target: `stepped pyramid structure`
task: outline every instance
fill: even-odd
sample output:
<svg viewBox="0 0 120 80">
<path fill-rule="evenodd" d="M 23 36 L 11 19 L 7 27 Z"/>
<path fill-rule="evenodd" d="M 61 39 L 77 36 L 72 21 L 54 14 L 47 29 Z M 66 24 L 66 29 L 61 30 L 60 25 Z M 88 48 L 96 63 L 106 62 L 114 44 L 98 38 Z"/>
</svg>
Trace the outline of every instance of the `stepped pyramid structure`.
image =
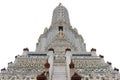
<svg viewBox="0 0 120 80">
<path fill-rule="evenodd" d="M 96 53 L 96 49 L 94 48 L 92 48 L 90 52 L 87 52 L 86 49 L 86 45 L 84 42 L 83 37 L 79 34 L 78 33 L 76 28 L 73 29 L 70 23 L 68 12 L 66 8 L 61 4 L 59 4 L 54 10 L 53 12 L 52 21 L 50 28 L 45 28 L 44 33 L 41 35 L 40 36 L 36 45 L 36 50 L 33 52 L 29 51 L 28 47 L 23 49 L 23 53 L 24 54 L 15 56 L 15 61 L 13 62 L 9 62 L 8 65 L 7 69 L 3 68 L 2 70 L 1 68 L 0 79 L 1 80 L 120 80 L 120 78 L 119 69 L 115 68 L 113 69 L 111 65 L 113 64 L 110 62 L 105 63 L 104 58 L 104 56 L 102 55 L 97 56 Z"/>
</svg>

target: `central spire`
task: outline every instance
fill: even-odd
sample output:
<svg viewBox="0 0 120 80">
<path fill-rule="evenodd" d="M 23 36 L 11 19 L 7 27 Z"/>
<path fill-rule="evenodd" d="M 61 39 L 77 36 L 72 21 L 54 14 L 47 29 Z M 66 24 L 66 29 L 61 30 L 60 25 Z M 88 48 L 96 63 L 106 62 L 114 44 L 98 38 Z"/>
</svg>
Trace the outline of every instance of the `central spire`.
<svg viewBox="0 0 120 80">
<path fill-rule="evenodd" d="M 68 11 L 61 3 L 54 9 L 52 19 L 52 24 L 54 24 L 59 22 L 62 23 L 60 22 L 64 23 L 62 22 L 69 24 L 70 26 L 69 16 Z"/>
</svg>

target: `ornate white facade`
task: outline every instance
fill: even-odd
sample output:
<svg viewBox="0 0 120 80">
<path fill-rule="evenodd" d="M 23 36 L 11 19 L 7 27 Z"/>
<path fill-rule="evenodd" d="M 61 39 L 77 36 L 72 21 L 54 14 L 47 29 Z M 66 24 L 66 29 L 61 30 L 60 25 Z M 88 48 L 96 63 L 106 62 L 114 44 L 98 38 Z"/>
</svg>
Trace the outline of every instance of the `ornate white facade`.
<svg viewBox="0 0 120 80">
<path fill-rule="evenodd" d="M 0 80 L 120 80 L 120 78 L 119 69 L 115 68 L 113 69 L 110 62 L 105 63 L 104 58 L 105 57 L 101 55 L 97 56 L 96 53 L 96 49 L 92 48 L 90 52 L 87 52 L 86 49 L 86 45 L 81 35 L 79 33 L 78 35 L 77 29 L 73 29 L 70 23 L 68 11 L 67 10 L 63 5 L 59 4 L 54 10 L 53 13 L 51 25 L 49 29 L 47 28 L 45 28 L 44 33 L 40 36 L 36 45 L 36 49 L 34 52 L 30 52 L 28 48 L 24 48 L 23 51 L 23 53 L 24 54 L 15 56 L 15 60 L 14 62 L 10 62 L 8 63 L 8 67 L 6 70 L 5 68 L 1 69 L 0 78 Z"/>
</svg>

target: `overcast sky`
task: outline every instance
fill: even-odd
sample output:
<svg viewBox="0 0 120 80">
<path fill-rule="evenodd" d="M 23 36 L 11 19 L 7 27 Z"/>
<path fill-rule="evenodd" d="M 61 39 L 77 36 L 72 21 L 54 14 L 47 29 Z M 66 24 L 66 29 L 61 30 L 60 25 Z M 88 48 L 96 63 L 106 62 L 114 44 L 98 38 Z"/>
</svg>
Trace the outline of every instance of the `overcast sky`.
<svg viewBox="0 0 120 80">
<path fill-rule="evenodd" d="M 27 47 L 31 50 L 29 51 L 34 51 L 36 46 L 36 42 L 37 42 L 39 37 L 43 32 L 45 27 L 49 27 L 51 23 L 53 9 L 61 2 L 68 10 L 69 12 L 70 21 L 73 28 L 75 27 L 78 29 L 79 35 L 80 33 L 83 37 L 85 41 L 87 47 L 87 51 L 90 51 L 91 48 L 96 48 L 97 50 L 97 55 L 102 54 L 105 58 L 105 62 L 108 61 L 112 62 L 112 66 L 120 69 L 120 18 L 120 0 L 0 0 L 0 69 L 4 67 L 7 67 L 8 62 L 13 61 L 14 63 L 15 56 L 19 54 L 20 56 L 22 53 L 23 48 Z"/>
</svg>

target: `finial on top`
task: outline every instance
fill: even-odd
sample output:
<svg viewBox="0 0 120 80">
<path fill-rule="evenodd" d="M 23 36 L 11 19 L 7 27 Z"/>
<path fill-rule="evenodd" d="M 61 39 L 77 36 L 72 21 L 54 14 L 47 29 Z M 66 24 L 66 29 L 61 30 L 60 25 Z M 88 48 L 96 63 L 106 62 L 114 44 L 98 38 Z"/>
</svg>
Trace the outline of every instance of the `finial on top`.
<svg viewBox="0 0 120 80">
<path fill-rule="evenodd" d="M 60 6 L 63 4 L 59 3 L 59 7 Z"/>
</svg>

